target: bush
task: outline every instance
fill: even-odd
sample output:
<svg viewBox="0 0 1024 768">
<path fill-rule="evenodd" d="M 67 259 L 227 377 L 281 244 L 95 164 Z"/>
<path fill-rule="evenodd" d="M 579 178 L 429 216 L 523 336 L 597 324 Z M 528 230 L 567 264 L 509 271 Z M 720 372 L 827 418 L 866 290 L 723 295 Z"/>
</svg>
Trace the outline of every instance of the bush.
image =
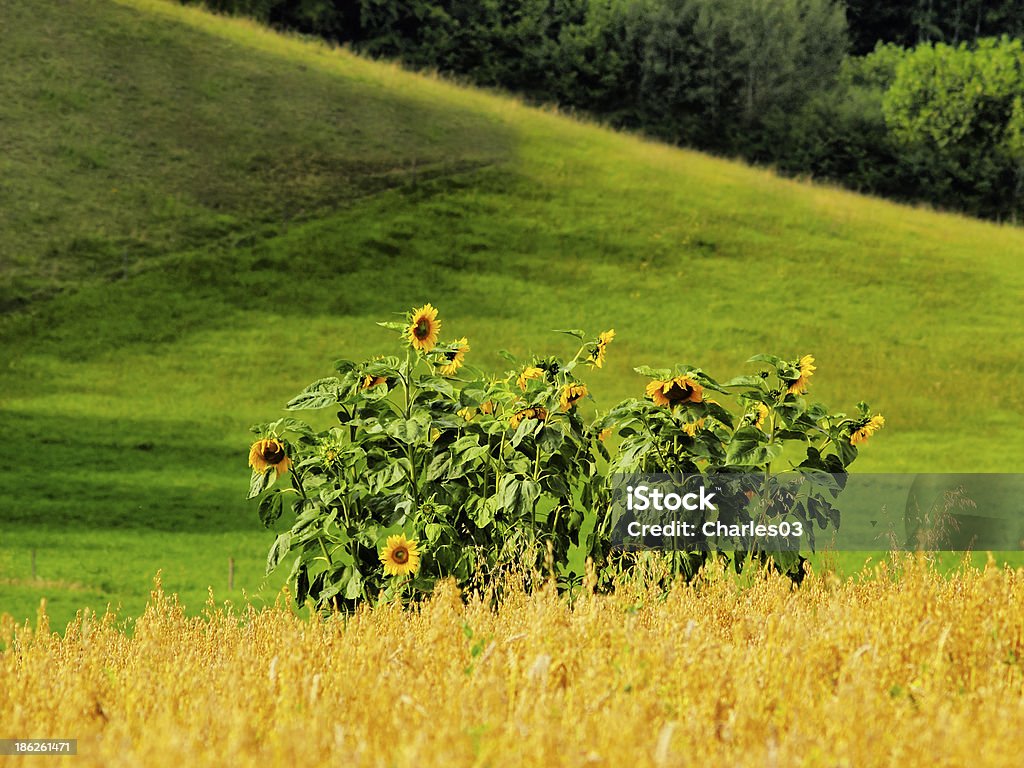
<svg viewBox="0 0 1024 768">
<path fill-rule="evenodd" d="M 259 437 L 250 449 L 250 498 L 259 498 L 259 517 L 270 528 L 290 509 L 290 528 L 278 535 L 268 555 L 268 572 L 293 555 L 290 577 L 300 604 L 311 598 L 320 607 L 352 608 L 364 601 L 416 600 L 430 592 L 439 579 L 452 578 L 462 587 L 491 585 L 511 568 L 530 574 L 548 571 L 565 590 L 582 585 L 591 565 L 598 584 L 609 583 L 615 570 L 630 566 L 631 558 L 612 550 L 611 533 L 618 512 L 611 498 L 611 477 L 625 473 L 709 474 L 739 472 L 768 474 L 790 445 L 799 445 L 802 471 L 843 475 L 858 453 L 856 445 L 884 423 L 863 405 L 855 418 L 807 402 L 806 392 L 815 368 L 811 355 L 792 361 L 762 354 L 750 359 L 764 370 L 720 383 L 695 366 L 681 365 L 673 369 L 636 368 L 649 379 L 645 399 L 629 399 L 591 420 L 582 413 L 590 392 L 583 376 L 601 368 L 615 335 L 612 329 L 592 338 L 580 330 L 561 331 L 579 343 L 572 358 L 508 359 L 516 366 L 503 376 L 491 377 L 464 362 L 471 348 L 466 338 L 442 344 L 437 311 L 429 304 L 411 312 L 406 322 L 381 324 L 400 334 L 405 353 L 361 362 L 338 361 L 336 375 L 316 381 L 287 404 L 289 410 L 336 408 L 338 424 L 320 432 L 292 417 L 253 428 Z M 750 518 L 784 517 L 824 528 L 837 523 L 836 513 L 823 490 L 817 498 L 779 508 L 750 505 Z M 705 555 L 691 552 L 684 565 L 673 556 L 672 569 L 692 574 Z M 793 556 L 778 555 L 778 564 L 792 570 Z M 618 448 L 610 454 L 604 442 L 617 433 Z M 739 408 L 736 416 L 710 392 Z"/>
</svg>

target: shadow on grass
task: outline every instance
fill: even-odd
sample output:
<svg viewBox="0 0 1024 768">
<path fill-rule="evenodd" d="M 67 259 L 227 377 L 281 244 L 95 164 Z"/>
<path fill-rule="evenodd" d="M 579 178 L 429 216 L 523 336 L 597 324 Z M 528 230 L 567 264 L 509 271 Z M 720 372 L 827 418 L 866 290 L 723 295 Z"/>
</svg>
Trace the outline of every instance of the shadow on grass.
<svg viewBox="0 0 1024 768">
<path fill-rule="evenodd" d="M 143 529 L 154 531 L 209 533 L 259 529 L 254 506 L 244 499 L 249 485 L 244 452 L 202 431 L 201 425 L 192 422 L 131 419 L 73 418 L 9 411 L 4 414 L 5 433 L 18 435 L 19 454 L 24 458 L 15 474 L 8 474 L 3 486 L 7 501 L 0 508 L 0 526 L 31 525 L 68 532 L 74 529 Z"/>
</svg>

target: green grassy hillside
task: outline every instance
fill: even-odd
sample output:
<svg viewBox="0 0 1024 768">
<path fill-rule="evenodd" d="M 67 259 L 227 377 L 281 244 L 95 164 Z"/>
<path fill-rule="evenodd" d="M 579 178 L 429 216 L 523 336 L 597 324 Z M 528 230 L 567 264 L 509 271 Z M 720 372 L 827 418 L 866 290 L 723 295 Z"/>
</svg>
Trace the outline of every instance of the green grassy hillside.
<svg viewBox="0 0 1024 768">
<path fill-rule="evenodd" d="M 813 394 L 838 408 L 866 398 L 888 421 L 854 466 L 861 471 L 1014 471 L 1024 450 L 1020 300 L 1024 293 L 1024 231 L 886 203 L 622 135 L 491 95 L 157 0 L 90 0 L 58 5 L 37 0 L 0 0 L 0 233 L 0 421 L 7 448 L 0 509 L 0 611 L 29 616 L 44 594 L 57 622 L 84 604 L 140 609 L 156 569 L 164 569 L 164 586 L 197 608 L 211 585 L 226 598 L 227 558 L 237 559 L 235 592 L 272 596 L 280 581 L 262 579 L 262 560 L 270 539 L 245 499 L 249 424 L 274 418 L 285 401 L 339 357 L 361 358 L 387 349 L 393 337 L 373 323 L 428 300 L 441 308 L 446 332 L 469 336 L 475 363 L 502 369 L 498 350 L 547 352 L 566 348 L 550 328 L 617 329 L 616 343 L 591 389 L 602 403 L 643 391 L 633 365 L 691 361 L 720 376 L 732 376 L 754 352 L 817 356 Z"/>
</svg>

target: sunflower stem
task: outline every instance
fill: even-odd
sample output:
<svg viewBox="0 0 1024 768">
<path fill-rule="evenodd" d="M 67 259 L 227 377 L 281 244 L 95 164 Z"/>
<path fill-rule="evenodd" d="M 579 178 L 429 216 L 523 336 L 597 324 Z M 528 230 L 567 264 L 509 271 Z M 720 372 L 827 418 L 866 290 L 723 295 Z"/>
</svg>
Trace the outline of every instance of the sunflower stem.
<svg viewBox="0 0 1024 768">
<path fill-rule="evenodd" d="M 411 417 L 412 405 L 414 400 L 413 385 L 413 373 L 414 363 L 412 358 L 413 352 L 411 348 L 407 351 L 405 374 L 403 379 L 405 402 L 404 416 L 407 422 Z M 414 450 L 412 444 L 407 442 L 405 446 L 407 459 L 409 463 L 410 480 L 413 492 L 413 498 L 417 508 L 420 504 L 420 496 L 416 470 Z"/>
<path fill-rule="evenodd" d="M 333 568 L 333 562 L 331 557 L 324 543 L 322 535 L 317 537 L 318 542 L 324 555 L 329 567 Z"/>
</svg>

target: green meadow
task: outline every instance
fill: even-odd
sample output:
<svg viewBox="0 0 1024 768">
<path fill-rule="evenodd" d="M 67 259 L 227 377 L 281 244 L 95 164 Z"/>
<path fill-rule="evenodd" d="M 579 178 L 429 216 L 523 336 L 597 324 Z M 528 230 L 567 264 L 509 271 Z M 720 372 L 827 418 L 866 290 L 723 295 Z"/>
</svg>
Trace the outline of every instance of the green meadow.
<svg viewBox="0 0 1024 768">
<path fill-rule="evenodd" d="M 619 133 L 510 98 L 356 57 L 345 51 L 158 0 L 80 0 L 74 4 L 0 0 L 0 351 L 0 419 L 5 445 L 0 497 L 0 612 L 33 617 L 43 596 L 56 627 L 84 606 L 141 611 L 156 573 L 194 611 L 208 599 L 274 601 L 284 577 L 262 575 L 271 540 L 247 501 L 249 426 L 279 417 L 286 401 L 340 358 L 361 359 L 396 348 L 393 334 L 375 325 L 428 301 L 440 308 L 443 337 L 469 336 L 471 363 L 500 372 L 509 365 L 498 355 L 565 352 L 572 343 L 552 328 L 616 329 L 607 365 L 588 379 L 599 408 L 644 391 L 632 366 L 690 362 L 724 379 L 745 372 L 744 360 L 758 352 L 817 357 L 812 395 L 848 412 L 863 398 L 886 417 L 886 427 L 863 448 L 855 472 L 1013 472 L 1024 455 L 1021 300 L 1024 295 L 1024 230 L 876 200 Z M 228 558 L 235 560 L 234 589 L 228 590 Z"/>
</svg>

